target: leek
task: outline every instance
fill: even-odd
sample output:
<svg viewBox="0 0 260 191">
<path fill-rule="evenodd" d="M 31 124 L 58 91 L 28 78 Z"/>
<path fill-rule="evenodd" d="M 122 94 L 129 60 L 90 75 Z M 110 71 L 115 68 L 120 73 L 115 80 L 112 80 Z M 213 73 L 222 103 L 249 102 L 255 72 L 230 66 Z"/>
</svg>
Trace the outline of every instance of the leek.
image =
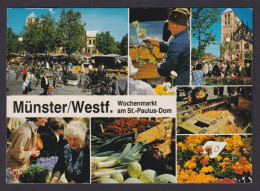
<svg viewBox="0 0 260 191">
<path fill-rule="evenodd" d="M 91 161 L 95 162 L 96 161 L 101 161 L 102 163 L 102 161 L 110 159 L 110 157 L 91 157 Z"/>
<path fill-rule="evenodd" d="M 127 169 L 122 169 L 118 170 L 112 170 L 108 171 L 98 172 L 96 171 L 92 173 L 92 177 L 95 178 L 103 177 L 106 176 L 106 177 L 110 175 L 110 177 L 113 173 L 118 172 L 123 173 L 127 172 Z"/>
</svg>

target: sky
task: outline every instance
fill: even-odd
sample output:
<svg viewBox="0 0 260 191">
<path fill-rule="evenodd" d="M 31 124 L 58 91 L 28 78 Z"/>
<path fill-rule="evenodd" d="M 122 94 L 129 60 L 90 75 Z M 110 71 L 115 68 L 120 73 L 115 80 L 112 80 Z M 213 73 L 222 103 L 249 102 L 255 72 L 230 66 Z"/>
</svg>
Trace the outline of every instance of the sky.
<svg viewBox="0 0 260 191">
<path fill-rule="evenodd" d="M 110 34 L 114 37 L 116 41 L 121 41 L 122 37 L 128 32 L 128 8 L 72 8 L 75 11 L 81 12 L 83 22 L 86 23 L 85 30 L 90 31 L 96 30 L 102 32 L 110 31 Z M 42 14 L 50 13 L 58 22 L 62 8 L 9 8 L 7 12 L 7 27 L 11 27 L 13 31 L 17 34 L 24 32 L 24 28 L 26 24 L 26 19 L 33 11 L 37 17 L 41 18 Z M 66 8 L 65 11 L 69 10 L 70 8 Z"/>
<path fill-rule="evenodd" d="M 219 57 L 220 57 L 220 52 L 221 34 L 221 22 L 219 19 L 219 21 L 215 23 L 210 27 L 215 30 L 213 30 L 213 34 L 216 34 L 216 43 L 218 43 L 218 45 L 210 45 L 210 46 L 206 48 L 205 53 L 211 53 L 216 56 Z M 253 30 L 253 10 L 250 8 L 231 8 L 235 13 L 240 20 L 241 22 L 243 19 L 244 24 L 246 24 L 246 26 L 248 21 L 248 26 Z M 197 48 L 198 46 L 198 41 L 192 35 L 192 48 Z M 221 15 L 226 9 L 227 8 L 222 8 L 221 14 L 220 13 L 219 18 L 221 18 Z M 195 8 L 194 10 L 196 10 Z"/>
</svg>

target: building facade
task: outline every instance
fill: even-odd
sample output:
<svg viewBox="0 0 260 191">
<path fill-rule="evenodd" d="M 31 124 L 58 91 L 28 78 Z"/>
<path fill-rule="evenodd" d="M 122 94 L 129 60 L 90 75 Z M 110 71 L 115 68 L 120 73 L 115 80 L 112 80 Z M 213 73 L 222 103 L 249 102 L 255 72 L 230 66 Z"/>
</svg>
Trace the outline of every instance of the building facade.
<svg viewBox="0 0 260 191">
<path fill-rule="evenodd" d="M 26 27 L 28 27 L 28 25 L 35 22 L 37 18 L 36 14 L 33 12 L 26 18 Z"/>
<path fill-rule="evenodd" d="M 227 8 L 221 15 L 221 43 L 234 43 L 233 50 L 228 50 L 223 53 L 222 52 L 221 58 L 226 61 L 226 60 L 247 59 L 252 59 L 253 47 L 253 31 L 238 18 L 234 11 L 230 8 Z"/>
<path fill-rule="evenodd" d="M 86 47 L 86 51 L 84 52 L 88 53 L 93 54 L 99 53 L 98 50 L 97 51 L 95 44 L 96 46 L 96 36 L 99 31 L 86 31 L 87 38 Z"/>
</svg>

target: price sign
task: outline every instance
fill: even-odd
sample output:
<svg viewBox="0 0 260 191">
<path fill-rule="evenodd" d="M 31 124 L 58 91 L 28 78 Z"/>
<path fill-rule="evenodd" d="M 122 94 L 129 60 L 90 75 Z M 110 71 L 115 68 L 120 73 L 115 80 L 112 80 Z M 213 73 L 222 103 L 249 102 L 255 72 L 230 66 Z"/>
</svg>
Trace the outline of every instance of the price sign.
<svg viewBox="0 0 260 191">
<path fill-rule="evenodd" d="M 214 158 L 218 156 L 221 151 L 223 150 L 227 143 L 225 142 L 221 142 L 209 141 L 207 142 L 206 142 L 202 148 L 204 149 L 203 155 L 204 154 L 208 154 L 210 158 Z"/>
</svg>

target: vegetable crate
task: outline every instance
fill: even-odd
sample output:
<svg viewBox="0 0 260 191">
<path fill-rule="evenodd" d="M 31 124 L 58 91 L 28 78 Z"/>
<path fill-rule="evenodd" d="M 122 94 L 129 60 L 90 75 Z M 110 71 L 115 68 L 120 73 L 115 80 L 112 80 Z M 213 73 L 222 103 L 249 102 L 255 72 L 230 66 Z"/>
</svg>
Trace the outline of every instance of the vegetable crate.
<svg viewBox="0 0 260 191">
<path fill-rule="evenodd" d="M 163 152 L 163 155 L 167 155 L 171 153 L 171 151 L 170 147 L 171 143 L 170 139 L 167 139 L 166 129 L 163 123 L 163 121 L 159 122 L 157 122 L 149 121 L 149 124 L 153 127 L 139 134 L 136 134 L 136 142 L 144 142 L 147 144 L 151 144 L 156 141 L 162 141 L 164 142 L 160 144 L 155 147 L 156 148 Z"/>
<path fill-rule="evenodd" d="M 148 146 L 155 148 L 157 148 L 161 151 L 162 151 L 164 155 L 167 155 L 172 152 L 171 151 L 170 147 L 171 143 L 171 137 L 167 136 L 168 132 L 167 134 L 166 129 L 162 118 L 160 118 L 160 122 L 154 121 L 147 121 L 150 127 L 150 128 L 141 132 L 137 132 L 139 131 L 138 128 L 136 128 L 130 129 L 135 132 L 136 136 L 135 135 L 135 140 L 138 144 L 138 142 L 143 142 Z M 104 137 L 108 137 L 106 138 L 117 136 L 118 134 L 113 133 L 109 132 L 106 128 L 103 127 L 103 125 L 100 125 L 101 130 L 103 138 Z M 115 123 L 112 123 L 108 125 L 112 125 Z"/>
</svg>

